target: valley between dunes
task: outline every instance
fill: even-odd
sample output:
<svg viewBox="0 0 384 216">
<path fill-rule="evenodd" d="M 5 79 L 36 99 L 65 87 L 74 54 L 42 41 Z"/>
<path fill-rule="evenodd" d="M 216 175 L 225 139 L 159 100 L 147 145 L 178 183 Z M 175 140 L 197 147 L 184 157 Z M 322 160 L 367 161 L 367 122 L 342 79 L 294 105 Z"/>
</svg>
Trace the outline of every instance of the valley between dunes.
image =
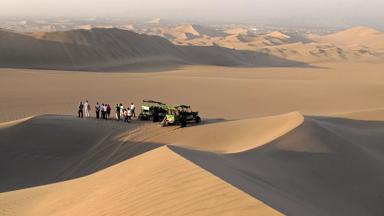
<svg viewBox="0 0 384 216">
<path fill-rule="evenodd" d="M 182 66 L 162 72 L 134 71 L 127 73 L 111 73 L 15 69 L 0 69 L 0 140 L 0 215 L 214 215 L 383 215 L 384 189 L 383 159 L 384 117 L 384 76 L 381 63 L 343 63 L 320 63 L 312 68 L 239 68 L 211 66 Z M 172 103 L 188 103 L 203 116 L 203 123 L 182 129 L 175 127 L 163 128 L 150 122 L 133 121 L 129 124 L 113 121 L 100 121 L 75 117 L 79 100 L 85 99 L 113 104 L 134 102 L 138 106 L 142 99 L 152 99 Z"/>
</svg>

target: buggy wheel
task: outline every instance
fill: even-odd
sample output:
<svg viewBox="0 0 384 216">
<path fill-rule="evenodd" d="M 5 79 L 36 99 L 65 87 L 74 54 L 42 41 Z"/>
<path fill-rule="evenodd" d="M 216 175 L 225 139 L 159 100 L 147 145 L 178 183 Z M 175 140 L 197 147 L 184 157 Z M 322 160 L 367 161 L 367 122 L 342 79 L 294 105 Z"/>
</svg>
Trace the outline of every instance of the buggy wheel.
<svg viewBox="0 0 384 216">
<path fill-rule="evenodd" d="M 181 127 L 182 128 L 183 128 L 187 126 L 187 123 L 184 118 L 182 121 L 181 119 L 181 125 L 180 123 Z"/>
<path fill-rule="evenodd" d="M 152 121 L 155 122 L 159 122 L 159 117 L 157 116 L 153 116 Z"/>
<path fill-rule="evenodd" d="M 200 123 L 201 122 L 201 118 L 198 116 L 196 116 L 195 121 L 196 123 Z"/>
</svg>

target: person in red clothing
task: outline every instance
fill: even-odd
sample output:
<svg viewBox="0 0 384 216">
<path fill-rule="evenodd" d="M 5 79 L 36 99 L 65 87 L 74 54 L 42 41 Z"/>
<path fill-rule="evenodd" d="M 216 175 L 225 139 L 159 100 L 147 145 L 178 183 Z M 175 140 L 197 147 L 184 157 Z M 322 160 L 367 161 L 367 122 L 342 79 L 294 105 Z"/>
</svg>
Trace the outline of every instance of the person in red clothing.
<svg viewBox="0 0 384 216">
<path fill-rule="evenodd" d="M 108 103 L 107 106 L 107 115 L 106 119 L 109 119 L 111 111 L 111 107 Z"/>
</svg>

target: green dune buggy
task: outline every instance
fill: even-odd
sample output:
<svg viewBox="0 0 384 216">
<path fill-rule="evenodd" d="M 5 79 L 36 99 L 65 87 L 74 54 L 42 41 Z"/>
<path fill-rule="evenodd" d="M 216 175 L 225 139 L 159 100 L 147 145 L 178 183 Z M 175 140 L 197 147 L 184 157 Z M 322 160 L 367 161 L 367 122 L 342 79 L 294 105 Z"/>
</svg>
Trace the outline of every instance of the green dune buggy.
<svg viewBox="0 0 384 216">
<path fill-rule="evenodd" d="M 143 100 L 141 108 L 141 111 L 138 117 L 141 120 L 150 120 L 154 122 L 158 122 L 162 121 L 165 117 L 167 113 L 167 109 L 168 109 L 167 105 L 161 102 L 150 100 Z"/>
<path fill-rule="evenodd" d="M 161 126 L 165 127 L 169 125 L 180 125 L 181 127 L 185 127 L 190 123 L 199 123 L 201 122 L 201 118 L 199 117 L 198 112 L 194 112 L 192 111 L 190 106 L 188 105 L 177 105 L 175 106 L 168 106 L 166 115 L 165 116 L 161 123 Z"/>
</svg>

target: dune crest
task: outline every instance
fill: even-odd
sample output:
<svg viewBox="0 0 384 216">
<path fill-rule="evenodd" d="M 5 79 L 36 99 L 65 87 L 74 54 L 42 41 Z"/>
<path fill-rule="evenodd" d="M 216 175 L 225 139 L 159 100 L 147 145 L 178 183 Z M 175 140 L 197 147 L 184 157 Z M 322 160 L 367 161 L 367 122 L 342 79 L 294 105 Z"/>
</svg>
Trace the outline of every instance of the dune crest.
<svg viewBox="0 0 384 216">
<path fill-rule="evenodd" d="M 364 27 L 356 27 L 354 28 L 346 29 L 346 30 L 339 32 L 323 36 L 314 37 L 313 39 L 318 42 L 331 43 L 341 47 L 344 47 L 354 49 L 369 48 L 375 51 L 382 51 L 384 48 L 384 33 L 372 28 Z"/>
<path fill-rule="evenodd" d="M 384 121 L 384 108 L 380 109 L 376 109 L 364 110 L 352 112 L 338 114 L 337 116 L 339 116 L 343 118 L 346 118 L 358 120 L 365 120 L 380 121 Z"/>
<path fill-rule="evenodd" d="M 250 119 L 225 122 L 213 124 L 209 124 L 197 127 L 193 127 L 182 130 L 177 130 L 170 133 L 166 136 L 160 137 L 157 140 L 162 143 L 169 144 L 186 148 L 198 150 L 225 153 L 232 153 L 241 152 L 261 146 L 287 133 L 302 124 L 305 118 L 298 112 L 293 112 L 291 113 L 269 117 Z"/>
<path fill-rule="evenodd" d="M 8 128 L 9 127 L 20 124 L 31 119 L 35 117 L 36 116 L 32 116 L 24 118 L 11 121 L 4 122 L 0 122 L 0 129 Z"/>
</svg>

